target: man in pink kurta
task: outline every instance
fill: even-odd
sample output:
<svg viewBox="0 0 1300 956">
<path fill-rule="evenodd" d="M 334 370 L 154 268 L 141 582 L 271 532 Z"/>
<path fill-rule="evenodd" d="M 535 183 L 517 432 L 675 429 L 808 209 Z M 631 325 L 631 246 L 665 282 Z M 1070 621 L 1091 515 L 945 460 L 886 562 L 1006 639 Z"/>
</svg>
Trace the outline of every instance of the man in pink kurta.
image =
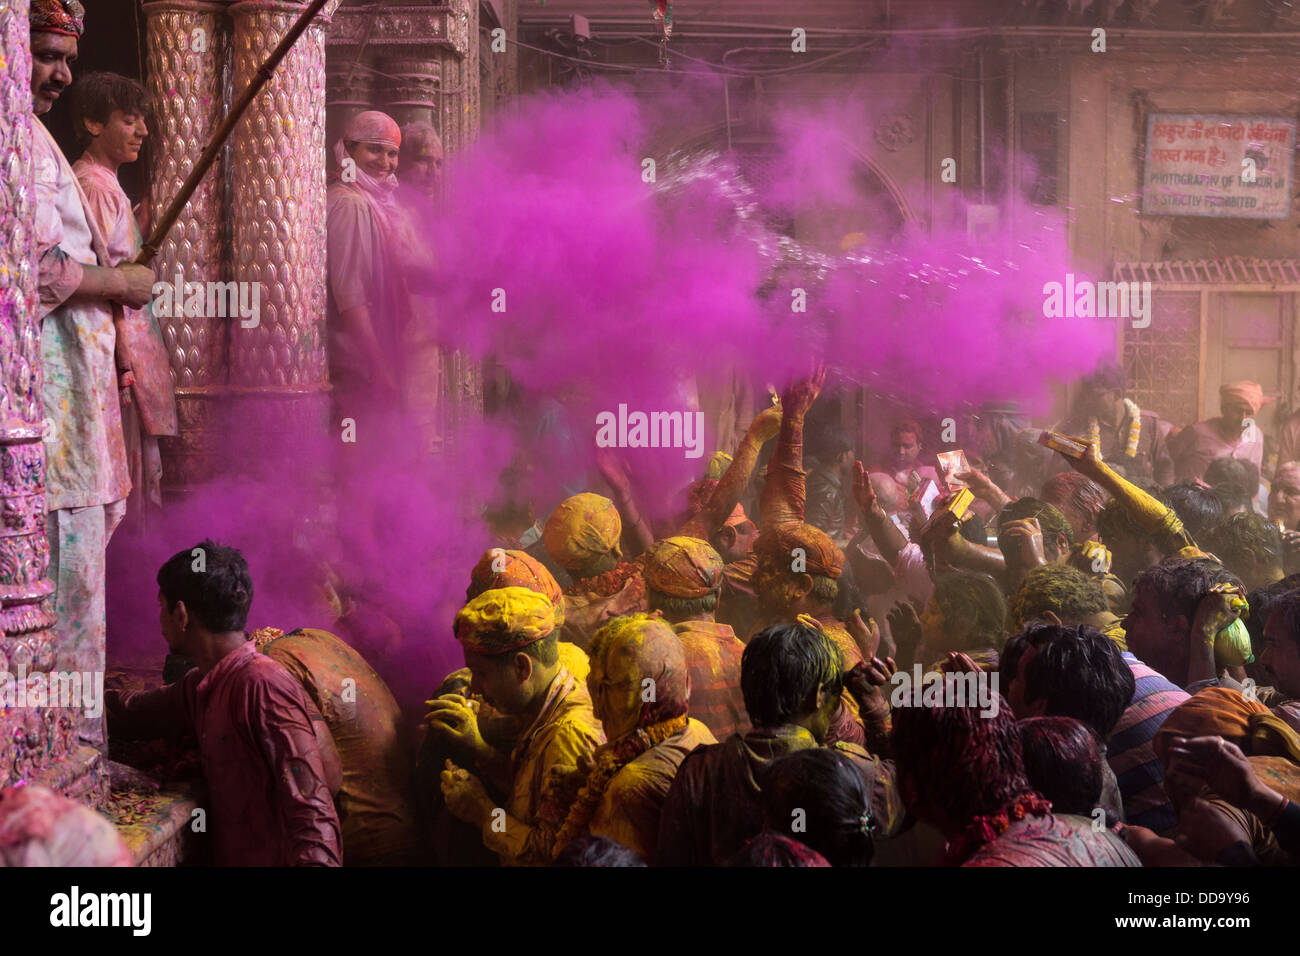
<svg viewBox="0 0 1300 956">
<path fill-rule="evenodd" d="M 118 396 L 111 300 L 139 308 L 149 300 L 154 278 L 151 271 L 138 266 L 107 267 L 103 241 L 86 212 L 87 204 L 66 158 L 41 122 L 33 123 L 34 211 L 44 385 L 47 529 L 50 546 L 49 576 L 55 585 L 54 605 L 60 636 L 55 664 L 57 670 L 102 673 L 105 668 L 105 548 L 124 511 L 124 501 L 130 489 Z M 33 106 L 37 115 L 47 114 L 72 80 L 70 67 L 83 29 L 84 9 L 74 0 L 35 0 L 30 8 Z M 103 744 L 102 718 L 80 717 L 79 735 L 91 744 Z"/>
<path fill-rule="evenodd" d="M 1263 405 L 1272 400 L 1264 398 L 1261 386 L 1253 382 L 1237 382 L 1220 387 L 1221 416 L 1187 426 L 1169 441 L 1178 482 L 1202 479 L 1208 465 L 1217 458 L 1233 458 L 1251 462 L 1258 470 L 1262 468 L 1263 454 L 1263 434 L 1253 420 Z"/>
</svg>

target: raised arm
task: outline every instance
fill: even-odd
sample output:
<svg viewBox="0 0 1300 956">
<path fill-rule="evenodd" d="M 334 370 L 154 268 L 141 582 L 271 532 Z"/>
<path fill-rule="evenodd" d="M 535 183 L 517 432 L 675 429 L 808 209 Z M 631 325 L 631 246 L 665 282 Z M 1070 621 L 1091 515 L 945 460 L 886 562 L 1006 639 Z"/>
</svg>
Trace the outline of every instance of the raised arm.
<svg viewBox="0 0 1300 956">
<path fill-rule="evenodd" d="M 714 489 L 703 509 L 685 524 L 679 534 L 708 541 L 713 533 L 723 526 L 747 488 L 763 445 L 778 434 L 782 420 L 782 410 L 779 405 L 766 408 L 756 416 L 738 445 L 732 461 Z"/>
<path fill-rule="evenodd" d="M 775 451 L 768 465 L 766 478 L 760 500 L 761 528 L 766 529 L 804 521 L 806 498 L 806 474 L 803 469 L 802 441 L 804 417 L 818 396 L 826 378 L 826 369 L 820 365 L 811 378 L 792 385 L 782 397 L 782 420 Z"/>
</svg>

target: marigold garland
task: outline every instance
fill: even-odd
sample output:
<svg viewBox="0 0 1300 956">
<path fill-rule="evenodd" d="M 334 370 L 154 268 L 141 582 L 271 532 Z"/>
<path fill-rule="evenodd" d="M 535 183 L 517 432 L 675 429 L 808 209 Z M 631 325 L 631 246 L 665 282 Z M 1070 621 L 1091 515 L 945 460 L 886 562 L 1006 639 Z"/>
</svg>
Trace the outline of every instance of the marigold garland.
<svg viewBox="0 0 1300 956">
<path fill-rule="evenodd" d="M 941 862 L 945 865 L 959 866 L 983 846 L 994 841 L 1014 823 L 1024 819 L 1028 816 L 1047 816 L 1051 811 L 1052 803 L 1037 793 L 1030 791 L 1021 795 L 1006 805 L 996 814 L 977 816 L 968 824 L 963 833 L 948 844 Z"/>
<path fill-rule="evenodd" d="M 624 766 L 635 758 L 684 730 L 688 723 L 688 716 L 683 715 L 669 720 L 638 729 L 617 741 L 598 748 L 594 754 L 595 766 L 588 776 L 557 835 L 553 844 L 556 857 L 573 840 L 584 834 L 611 780 Z"/>
</svg>

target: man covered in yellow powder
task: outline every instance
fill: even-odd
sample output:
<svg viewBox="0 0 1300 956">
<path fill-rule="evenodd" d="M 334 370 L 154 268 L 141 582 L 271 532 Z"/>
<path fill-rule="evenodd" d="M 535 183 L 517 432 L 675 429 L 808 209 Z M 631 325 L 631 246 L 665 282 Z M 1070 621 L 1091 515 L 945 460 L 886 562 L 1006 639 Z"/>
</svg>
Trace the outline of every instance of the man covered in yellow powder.
<svg viewBox="0 0 1300 956">
<path fill-rule="evenodd" d="M 416 793 L 429 825 L 439 859 L 445 862 L 468 863 L 484 852 L 476 833 L 460 834 L 461 825 L 445 816 L 438 782 L 449 751 L 442 738 L 431 734 L 423 740 L 416 766 Z M 472 570 L 466 596 L 469 601 L 491 588 L 522 587 L 545 596 L 554 603 L 557 629 L 563 627 L 565 606 L 562 591 L 552 574 L 540 561 L 521 550 L 493 548 L 485 551 Z M 477 717 L 479 729 L 486 742 L 506 756 L 512 751 L 525 727 L 525 717 L 501 713 L 468 691 L 473 680 L 469 667 L 451 672 L 441 683 L 432 698 L 454 693 L 470 699 L 479 706 Z M 560 639 L 557 644 L 559 661 L 577 680 L 585 682 L 589 671 L 587 655 L 579 646 Z"/>
<path fill-rule="evenodd" d="M 455 616 L 455 631 L 473 679 L 469 690 L 499 712 L 520 718 L 526 725 L 508 759 L 483 739 L 474 705 L 464 696 L 449 693 L 431 702 L 427 718 L 431 731 L 451 747 L 465 767 L 447 759 L 440 785 L 450 813 L 480 828 L 485 845 L 506 865 L 542 865 L 550 862 L 555 835 L 569 806 L 556 792 L 554 781 L 573 774 L 605 740 L 592 710 L 591 699 L 583 682 L 578 680 L 560 663 L 555 605 L 546 596 L 519 586 L 487 590 L 472 600 Z M 490 794 L 483 780 L 505 799 L 499 800 Z"/>
<path fill-rule="evenodd" d="M 622 522 L 614 501 L 595 494 L 582 492 L 561 502 L 546 521 L 542 540 L 548 554 L 574 577 L 573 583 L 565 591 L 564 638 L 585 649 L 600 626 L 608 619 L 647 610 L 645 584 L 642 572 L 643 560 L 623 561 L 620 545 Z"/>
<path fill-rule="evenodd" d="M 557 854 L 574 839 L 588 834 L 613 840 L 637 852 L 649 864 L 653 864 L 662 807 L 679 765 L 698 746 L 717 742 L 706 726 L 687 715 L 692 696 L 690 675 L 680 642 L 666 622 L 643 613 L 610 621 L 597 632 L 590 649 L 592 666 L 590 684 L 595 714 L 601 720 L 608 743 L 599 748 L 554 843 Z"/>
<path fill-rule="evenodd" d="M 659 542 L 647 553 L 644 572 L 650 608 L 661 612 L 681 641 L 691 680 L 691 713 L 721 741 L 736 733 L 743 734 L 750 730 L 740 686 L 740 662 L 745 647 L 729 625 L 717 623 L 714 617 L 723 580 L 724 562 L 719 553 L 703 540 L 687 537 L 670 537 Z"/>
</svg>

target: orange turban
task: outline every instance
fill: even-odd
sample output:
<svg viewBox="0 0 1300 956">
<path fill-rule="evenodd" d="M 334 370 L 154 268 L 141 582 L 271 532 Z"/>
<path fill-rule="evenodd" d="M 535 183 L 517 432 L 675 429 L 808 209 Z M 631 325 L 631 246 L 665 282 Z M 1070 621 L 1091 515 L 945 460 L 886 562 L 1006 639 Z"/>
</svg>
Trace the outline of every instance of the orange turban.
<svg viewBox="0 0 1300 956">
<path fill-rule="evenodd" d="M 845 554 L 823 530 L 806 523 L 788 523 L 772 529 L 764 529 L 755 545 L 757 551 L 780 560 L 788 567 L 793 566 L 795 548 L 802 549 L 806 573 L 823 575 L 836 580 L 841 576 L 845 561 Z"/>
<path fill-rule="evenodd" d="M 1274 400 L 1273 398 L 1265 398 L 1261 386 L 1255 382 L 1241 381 L 1220 386 L 1220 403 L 1240 402 L 1248 404 L 1251 410 L 1251 416 L 1257 414 L 1263 405 Z"/>
<path fill-rule="evenodd" d="M 724 563 L 719 553 L 706 542 L 696 538 L 676 536 L 658 541 L 647 554 L 644 569 L 644 577 L 648 588 L 665 595 L 678 598 L 699 598 L 717 592 L 721 585 Z"/>
<path fill-rule="evenodd" d="M 521 586 L 487 590 L 468 602 L 456 616 L 454 624 L 456 637 L 467 650 L 486 655 L 497 655 L 510 652 L 547 637 L 556 629 L 555 605 L 545 596 Z"/>
<path fill-rule="evenodd" d="M 619 556 L 618 545 L 622 533 L 621 522 L 616 506 L 610 499 L 591 493 L 582 493 L 565 500 L 553 511 L 546 523 L 543 534 L 543 542 L 547 551 L 555 561 L 567 570 L 577 570 L 612 550 Z"/>
<path fill-rule="evenodd" d="M 387 114 L 379 111 L 370 110 L 357 113 L 350 119 L 343 136 L 343 142 L 348 143 L 366 143 L 389 146 L 400 149 L 402 138 L 401 128 L 393 118 Z"/>
<path fill-rule="evenodd" d="M 511 587 L 523 587 L 547 596 L 554 603 L 558 603 L 562 596 L 562 590 L 549 570 L 538 560 L 524 551 L 494 548 L 487 550 L 472 570 L 470 586 L 467 590 L 467 599 L 472 599 L 487 590 Z"/>
<path fill-rule="evenodd" d="M 652 681 L 654 692 L 642 707 L 638 727 L 645 727 L 687 714 L 691 690 L 689 670 L 680 640 L 670 625 L 662 619 L 641 613 L 610 619 L 594 635 L 590 649 L 590 656 L 607 678 L 614 676 L 643 683 L 647 678 Z"/>
</svg>

